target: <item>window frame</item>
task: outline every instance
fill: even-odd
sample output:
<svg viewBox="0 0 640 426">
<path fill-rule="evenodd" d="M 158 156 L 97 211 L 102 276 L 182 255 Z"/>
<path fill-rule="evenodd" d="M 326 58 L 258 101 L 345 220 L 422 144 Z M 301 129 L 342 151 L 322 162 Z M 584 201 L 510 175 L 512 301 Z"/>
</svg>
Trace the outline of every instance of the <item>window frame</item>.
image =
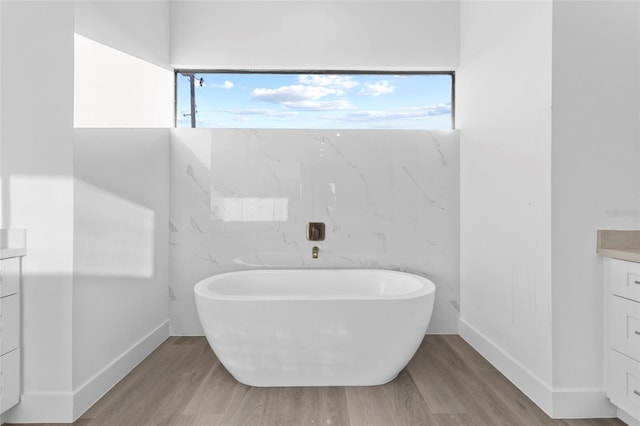
<svg viewBox="0 0 640 426">
<path fill-rule="evenodd" d="M 178 78 L 179 74 L 250 74 L 299 74 L 332 75 L 438 75 L 449 75 L 451 78 L 451 128 L 448 130 L 455 130 L 456 102 L 455 94 L 456 80 L 456 72 L 452 70 L 450 71 L 436 70 L 432 71 L 394 70 L 322 70 L 296 69 L 269 69 L 265 70 L 259 69 L 212 69 L 176 68 L 174 72 L 174 120 L 173 127 L 178 129 L 177 124 Z"/>
</svg>

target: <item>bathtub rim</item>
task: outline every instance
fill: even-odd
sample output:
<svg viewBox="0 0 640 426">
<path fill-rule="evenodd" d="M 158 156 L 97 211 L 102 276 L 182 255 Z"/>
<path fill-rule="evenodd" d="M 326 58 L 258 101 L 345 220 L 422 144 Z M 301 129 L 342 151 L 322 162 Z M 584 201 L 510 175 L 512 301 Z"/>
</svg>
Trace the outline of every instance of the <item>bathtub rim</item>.
<svg viewBox="0 0 640 426">
<path fill-rule="evenodd" d="M 201 280 L 194 285 L 195 296 L 218 301 L 303 301 L 351 301 L 355 300 L 370 301 L 401 300 L 417 298 L 427 296 L 435 296 L 436 285 L 430 279 L 420 275 L 412 273 L 387 269 L 363 268 L 324 268 L 320 269 L 286 268 L 270 269 L 251 269 L 228 272 L 212 275 Z M 238 295 L 218 293 L 210 290 L 209 285 L 213 282 L 232 276 L 243 275 L 256 275 L 262 273 L 293 273 L 297 272 L 310 273 L 314 271 L 348 271 L 386 273 L 403 276 L 417 280 L 421 284 L 420 288 L 414 291 L 400 294 L 373 295 L 329 295 L 320 297 L 307 295 L 248 295 L 244 294 Z"/>
</svg>

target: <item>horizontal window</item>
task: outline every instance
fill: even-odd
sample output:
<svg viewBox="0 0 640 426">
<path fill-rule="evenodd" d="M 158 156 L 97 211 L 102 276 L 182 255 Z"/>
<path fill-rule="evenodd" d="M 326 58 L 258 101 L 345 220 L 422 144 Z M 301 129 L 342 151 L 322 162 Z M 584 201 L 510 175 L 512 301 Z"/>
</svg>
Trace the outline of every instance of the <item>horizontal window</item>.
<svg viewBox="0 0 640 426">
<path fill-rule="evenodd" d="M 177 70 L 176 75 L 176 127 L 229 128 L 293 128 L 394 129 L 452 129 L 454 120 L 454 72 L 415 73 L 411 72 L 380 72 L 372 73 L 350 72 L 222 72 Z"/>
</svg>

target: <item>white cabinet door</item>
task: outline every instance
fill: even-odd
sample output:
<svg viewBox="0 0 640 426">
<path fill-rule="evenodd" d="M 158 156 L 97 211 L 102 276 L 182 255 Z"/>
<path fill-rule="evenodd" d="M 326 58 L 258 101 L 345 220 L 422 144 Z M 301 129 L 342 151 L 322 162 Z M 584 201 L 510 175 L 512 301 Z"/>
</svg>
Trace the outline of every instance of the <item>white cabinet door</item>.
<svg viewBox="0 0 640 426">
<path fill-rule="evenodd" d="M 0 357 L 0 413 L 4 412 L 18 403 L 20 396 L 20 350 L 15 350 Z"/>
<path fill-rule="evenodd" d="M 640 263 L 628 262 L 614 259 L 611 263 L 611 267 L 610 271 L 611 275 L 610 280 L 612 293 L 616 295 L 640 302 Z"/>
<path fill-rule="evenodd" d="M 611 305 L 610 338 L 610 343 L 612 348 L 640 362 L 640 303 L 612 295 L 613 296 L 609 296 Z"/>
<path fill-rule="evenodd" d="M 635 418 L 640 418 L 640 363 L 611 349 L 609 361 L 611 362 L 611 383 L 612 387 L 608 391 L 611 402 Z"/>
<path fill-rule="evenodd" d="M 21 262 L 19 257 L 0 260 L 0 298 L 9 295 L 14 294 L 19 292 L 20 284 Z"/>
<path fill-rule="evenodd" d="M 1 298 L 0 299 L 0 355 L 3 355 L 18 348 L 20 337 L 20 303 L 19 294 L 13 294 L 13 295 Z"/>
</svg>

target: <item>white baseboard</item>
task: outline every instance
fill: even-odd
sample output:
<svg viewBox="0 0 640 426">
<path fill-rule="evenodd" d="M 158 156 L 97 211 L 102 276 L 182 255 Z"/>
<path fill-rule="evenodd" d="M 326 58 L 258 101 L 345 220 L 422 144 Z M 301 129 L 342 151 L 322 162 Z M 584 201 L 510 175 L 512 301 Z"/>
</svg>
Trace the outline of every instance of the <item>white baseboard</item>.
<svg viewBox="0 0 640 426">
<path fill-rule="evenodd" d="M 592 389 L 584 388 L 582 389 L 554 389 L 553 394 L 553 414 L 551 417 L 559 419 L 584 418 L 612 418 L 617 417 L 616 407 L 610 403 L 603 389 Z"/>
<path fill-rule="evenodd" d="M 461 318 L 459 321 L 459 331 L 462 338 L 466 341 L 513 383 L 530 399 L 535 403 L 546 413 L 551 417 L 553 410 L 552 390 L 547 384 L 492 342 Z"/>
<path fill-rule="evenodd" d="M 620 409 L 617 410 L 617 415 L 620 420 L 621 420 L 626 424 L 630 426 L 640 426 L 640 421 L 639 421 L 632 416 L 630 415 L 626 412 Z"/>
<path fill-rule="evenodd" d="M 20 403 L 3 415 L 2 421 L 13 423 L 70 423 L 75 421 L 88 409 L 162 343 L 169 337 L 169 319 L 161 324 L 104 368 L 80 386 L 73 392 L 45 393 L 25 392 L 21 397 Z"/>
<path fill-rule="evenodd" d="M 19 403 L 4 414 L 2 421 L 9 423 L 65 423 L 72 422 L 73 414 L 73 394 L 70 392 L 28 392 L 22 394 Z"/>
<path fill-rule="evenodd" d="M 609 418 L 616 417 L 616 409 L 608 400 L 603 389 L 554 389 L 542 380 L 464 320 L 459 319 L 459 332 L 462 338 L 491 363 L 530 399 L 552 418 Z"/>
<path fill-rule="evenodd" d="M 129 349 L 86 382 L 77 388 L 74 393 L 73 410 L 73 422 L 77 419 L 115 385 L 152 352 L 163 342 L 169 337 L 170 321 L 166 320 Z"/>
</svg>

